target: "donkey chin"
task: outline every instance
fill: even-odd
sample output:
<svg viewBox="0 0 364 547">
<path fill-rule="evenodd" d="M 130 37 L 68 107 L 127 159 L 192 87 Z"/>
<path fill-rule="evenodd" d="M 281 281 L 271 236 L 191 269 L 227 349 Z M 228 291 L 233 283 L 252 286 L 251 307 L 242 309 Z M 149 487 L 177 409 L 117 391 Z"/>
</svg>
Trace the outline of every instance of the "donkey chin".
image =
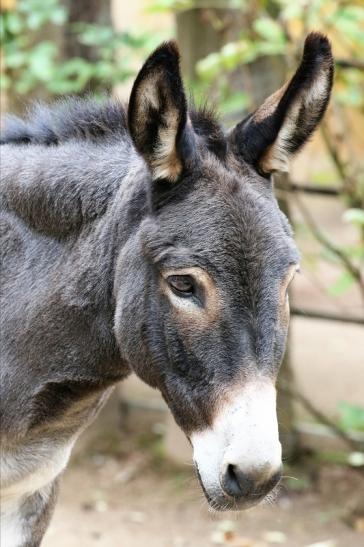
<svg viewBox="0 0 364 547">
<path fill-rule="evenodd" d="M 193 457 L 198 477 L 207 500 L 211 508 L 219 511 L 230 510 L 244 510 L 260 503 L 279 483 L 281 476 L 281 446 L 279 439 L 276 412 L 276 392 L 272 383 L 253 382 L 247 385 L 241 393 L 236 395 L 219 410 L 210 428 L 193 433 L 190 438 L 193 446 Z"/>
</svg>

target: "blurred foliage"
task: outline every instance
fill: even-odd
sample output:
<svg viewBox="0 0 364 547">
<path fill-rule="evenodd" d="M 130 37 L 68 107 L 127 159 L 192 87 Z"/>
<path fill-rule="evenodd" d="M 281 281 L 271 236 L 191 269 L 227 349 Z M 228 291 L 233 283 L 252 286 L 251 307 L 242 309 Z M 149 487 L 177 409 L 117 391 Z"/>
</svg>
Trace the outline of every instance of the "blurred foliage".
<svg viewBox="0 0 364 547">
<path fill-rule="evenodd" d="M 319 464 L 329 464 L 347 466 L 358 468 L 363 468 L 364 464 L 364 453 L 360 451 L 349 452 L 343 451 L 334 451 L 322 450 L 315 453 L 314 460 Z"/>
<path fill-rule="evenodd" d="M 15 9 L 1 12 L 0 25 L 0 36 L 3 49 L 3 58 L 1 76 L 1 89 L 9 89 L 18 94 L 24 95 L 41 86 L 51 95 L 59 95 L 71 93 L 80 93 L 90 88 L 96 93 L 104 91 L 116 84 L 125 81 L 133 75 L 132 62 L 137 53 L 139 57 L 147 51 L 150 38 L 148 34 L 137 34 L 130 32 L 116 32 L 109 26 L 81 23 L 68 24 L 68 14 L 66 9 L 59 0 L 17 0 Z M 61 36 L 61 28 L 68 25 L 68 31 L 76 41 L 92 49 L 95 60 L 91 61 L 80 57 L 68 59 L 62 58 L 62 44 L 54 37 Z"/>
<path fill-rule="evenodd" d="M 341 41 L 341 54 L 349 54 L 352 61 L 362 62 L 364 57 L 364 7 L 361 1 L 355 5 L 355 1 L 349 5 L 345 0 L 311 0 L 307 1 L 275 0 L 275 2 L 262 1 L 255 3 L 254 14 L 250 13 L 251 7 L 246 1 L 241 1 L 241 8 L 251 22 L 251 26 L 243 30 L 236 41 L 226 44 L 220 52 L 214 53 L 199 63 L 198 69 L 200 77 L 205 78 L 210 81 L 224 70 L 232 71 L 242 64 L 251 62 L 262 56 L 283 55 L 287 58 L 288 66 L 293 67 L 299 57 L 303 37 L 312 29 L 323 31 L 335 40 L 336 35 Z M 355 67 L 343 70 L 338 67 L 336 97 L 339 102 L 363 108 L 364 104 L 362 72 Z M 271 10 L 279 14 L 274 17 L 270 15 Z"/>
<path fill-rule="evenodd" d="M 349 404 L 346 402 L 342 402 L 338 405 L 339 417 L 339 424 L 341 428 L 345 431 L 360 431 L 364 432 L 364 407 Z"/>
<path fill-rule="evenodd" d="M 364 210 L 360 209 L 358 209 L 352 208 L 354 209 L 349 209 L 344 213 L 343 217 L 344 221 L 359 225 L 359 226 L 364 227 Z"/>
</svg>

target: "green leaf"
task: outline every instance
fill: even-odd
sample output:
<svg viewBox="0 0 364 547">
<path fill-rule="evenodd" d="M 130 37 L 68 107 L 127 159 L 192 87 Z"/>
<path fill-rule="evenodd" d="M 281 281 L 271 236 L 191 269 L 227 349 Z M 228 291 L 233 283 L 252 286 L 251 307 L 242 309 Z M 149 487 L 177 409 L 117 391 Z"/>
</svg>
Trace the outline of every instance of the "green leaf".
<svg viewBox="0 0 364 547">
<path fill-rule="evenodd" d="M 94 65 L 94 76 L 102 82 L 102 81 L 106 82 L 107 81 L 112 81 L 115 72 L 115 68 L 113 63 L 105 62 L 99 62 Z"/>
<path fill-rule="evenodd" d="M 27 21 L 28 27 L 32 30 L 37 30 L 41 28 L 44 24 L 46 22 L 46 18 L 45 18 L 43 13 L 34 11 L 36 12 L 34 12 L 29 14 Z"/>
<path fill-rule="evenodd" d="M 207 56 L 201 60 L 197 63 L 196 68 L 197 73 L 202 79 L 211 80 L 218 76 L 221 69 L 221 57 L 219 53 L 212 53 Z"/>
<path fill-rule="evenodd" d="M 359 406 L 350 404 L 346 402 L 341 402 L 338 404 L 339 418 L 339 423 L 342 428 L 347 431 L 353 430 L 364 431 L 364 407 Z"/>
<path fill-rule="evenodd" d="M 311 178 L 314 183 L 315 184 L 321 186 L 327 186 L 327 185 L 331 186 L 332 184 L 333 178 L 333 174 L 332 170 L 328 169 L 326 170 L 319 170 L 315 171 L 311 174 Z"/>
<path fill-rule="evenodd" d="M 292 20 L 293 19 L 301 18 L 303 15 L 304 10 L 304 6 L 303 2 L 301 2 L 289 0 L 288 3 L 284 2 L 281 1 L 280 3 L 285 5 L 281 11 L 281 16 L 283 20 L 288 21 Z"/>
<path fill-rule="evenodd" d="M 24 51 L 16 50 L 12 52 L 7 52 L 4 61 L 6 68 L 13 69 L 17 69 L 26 64 L 28 57 L 27 53 L 24 52 Z"/>
<path fill-rule="evenodd" d="M 364 210 L 356 208 L 352 208 L 345 211 L 343 215 L 343 220 L 346 222 L 359 225 L 364 227 Z"/>
<path fill-rule="evenodd" d="M 48 87 L 51 92 L 58 94 L 76 93 L 83 90 L 93 74 L 93 70 L 92 65 L 83 59 L 76 57 L 62 64 L 55 73 L 53 79 L 47 83 Z"/>
<path fill-rule="evenodd" d="M 253 24 L 253 27 L 257 34 L 269 42 L 285 44 L 285 40 L 286 42 L 284 33 L 282 29 L 277 22 L 270 18 L 266 17 L 261 17 L 263 18 L 256 19 Z"/>
<path fill-rule="evenodd" d="M 233 114 L 240 113 L 247 108 L 250 103 L 249 95 L 243 92 L 238 92 L 229 96 L 227 100 L 223 102 L 220 108 L 222 115 L 229 115 Z"/>
<path fill-rule="evenodd" d="M 212 53 L 197 63 L 196 68 L 198 76 L 204 80 L 211 81 L 220 75 L 222 71 L 230 72 L 242 65 L 251 62 L 256 59 L 257 55 L 256 46 L 251 40 L 242 39 L 235 42 L 231 42 L 223 46 L 220 52 Z"/>
<path fill-rule="evenodd" d="M 112 28 L 107 26 L 95 25 L 88 25 L 80 24 L 75 28 L 78 28 L 80 33 L 79 40 L 82 44 L 90 46 L 110 45 L 110 41 L 112 41 L 114 37 L 114 33 Z"/>
<path fill-rule="evenodd" d="M 0 89 L 2 89 L 4 90 L 9 88 L 11 84 L 11 79 L 7 74 L 1 73 L 0 80 Z"/>
<path fill-rule="evenodd" d="M 67 13 L 66 9 L 62 6 L 58 6 L 51 14 L 51 18 L 50 19 L 52 23 L 58 26 L 64 25 L 67 19 Z"/>
<path fill-rule="evenodd" d="M 220 58 L 221 64 L 223 68 L 230 72 L 234 70 L 243 64 L 253 61 L 256 57 L 255 45 L 251 42 L 246 40 L 241 40 L 237 42 L 232 42 L 225 45 L 221 50 L 220 54 Z"/>
<path fill-rule="evenodd" d="M 286 44 L 284 43 L 279 42 L 275 43 L 267 42 L 257 42 L 255 45 L 256 49 L 256 53 L 260 55 L 260 56 L 273 55 L 282 55 L 286 53 Z"/>
<path fill-rule="evenodd" d="M 358 21 L 349 17 L 343 17 L 335 19 L 334 24 L 338 31 L 344 33 L 345 37 L 350 39 L 356 42 L 361 45 L 364 45 L 364 33 L 362 28 Z"/>
<path fill-rule="evenodd" d="M 24 29 L 24 24 L 21 18 L 17 13 L 13 12 L 8 12 L 10 13 L 4 14 L 4 24 L 7 30 L 12 34 L 20 34 Z"/>
<path fill-rule="evenodd" d="M 29 69 L 34 76 L 41 81 L 45 82 L 49 81 L 52 77 L 54 72 L 55 64 L 55 59 L 57 52 L 57 48 L 56 44 L 48 41 L 45 41 L 40 43 L 31 50 L 29 54 Z"/>
<path fill-rule="evenodd" d="M 37 81 L 29 71 L 24 71 L 19 79 L 17 79 L 14 83 L 16 92 L 20 94 L 24 95 L 28 93 L 36 86 L 38 82 Z"/>
<path fill-rule="evenodd" d="M 344 271 L 339 277 L 328 289 L 327 291 L 330 295 L 334 296 L 338 296 L 342 294 L 348 290 L 352 285 L 354 283 L 355 279 L 351 274 L 350 272 Z"/>
<path fill-rule="evenodd" d="M 344 19 L 352 21 L 357 23 L 364 22 L 364 7 L 346 5 L 348 6 L 343 7 L 336 12 L 335 17 L 336 20 Z"/>
<path fill-rule="evenodd" d="M 150 37 L 146 34 L 133 34 L 129 32 L 121 32 L 115 34 L 115 43 L 118 47 L 118 45 L 124 45 L 134 49 L 143 48 L 147 43 Z"/>
<path fill-rule="evenodd" d="M 119 81 L 126 81 L 134 72 L 129 67 L 134 66 L 134 61 L 141 48 L 150 49 L 152 41 L 159 39 L 157 31 L 152 37 L 149 33 L 115 32 L 111 26 L 94 24 L 76 23 L 70 26 L 76 40 L 92 48 L 95 59 L 92 63 L 76 58 L 61 62 L 57 45 L 36 36 L 38 29 L 44 28 L 47 36 L 53 32 L 52 25 L 61 25 L 66 22 L 68 12 L 60 0 L 17 0 L 16 11 L 2 13 L 0 17 L 0 31 L 4 52 L 4 68 L 16 71 L 16 79 L 11 72 L 2 81 L 2 87 L 10 87 L 18 93 L 26 94 L 41 83 L 51 94 L 78 93 L 84 91 L 91 80 L 95 91 Z"/>
<path fill-rule="evenodd" d="M 146 9 L 146 13 L 160 13 L 174 11 L 180 11 L 192 8 L 194 7 L 194 0 L 155 0 L 150 3 Z"/>
</svg>

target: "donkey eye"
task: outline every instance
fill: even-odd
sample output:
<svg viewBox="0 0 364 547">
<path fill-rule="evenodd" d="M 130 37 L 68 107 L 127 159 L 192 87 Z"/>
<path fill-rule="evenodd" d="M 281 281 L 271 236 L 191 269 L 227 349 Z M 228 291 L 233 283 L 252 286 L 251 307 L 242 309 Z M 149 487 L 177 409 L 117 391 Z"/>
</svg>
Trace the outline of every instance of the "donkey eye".
<svg viewBox="0 0 364 547">
<path fill-rule="evenodd" d="M 185 297 L 194 296 L 194 285 L 193 281 L 191 277 L 187 275 L 175 275 L 167 277 L 167 281 L 169 285 L 173 291 L 177 296 Z"/>
</svg>

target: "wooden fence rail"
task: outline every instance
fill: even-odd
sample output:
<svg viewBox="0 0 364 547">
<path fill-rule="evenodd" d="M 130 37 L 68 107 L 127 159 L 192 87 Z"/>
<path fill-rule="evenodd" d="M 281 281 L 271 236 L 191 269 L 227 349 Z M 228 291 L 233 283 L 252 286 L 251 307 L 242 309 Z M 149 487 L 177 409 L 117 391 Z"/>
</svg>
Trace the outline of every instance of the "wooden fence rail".
<svg viewBox="0 0 364 547">
<path fill-rule="evenodd" d="M 350 323 L 355 324 L 364 325 L 364 318 L 352 316 L 348 316 L 327 312 L 322 312 L 314 310 L 292 307 L 291 310 L 291 315 L 296 316 L 314 319 L 318 319 L 332 321 L 336 321 L 346 323 Z"/>
<path fill-rule="evenodd" d="M 300 192 L 310 194 L 314 194 L 326 196 L 331 196 L 338 197 L 341 193 L 340 189 L 335 187 L 319 187 L 309 183 L 305 184 L 299 184 L 290 182 L 285 185 L 276 185 L 276 189 L 291 192 Z"/>
</svg>

